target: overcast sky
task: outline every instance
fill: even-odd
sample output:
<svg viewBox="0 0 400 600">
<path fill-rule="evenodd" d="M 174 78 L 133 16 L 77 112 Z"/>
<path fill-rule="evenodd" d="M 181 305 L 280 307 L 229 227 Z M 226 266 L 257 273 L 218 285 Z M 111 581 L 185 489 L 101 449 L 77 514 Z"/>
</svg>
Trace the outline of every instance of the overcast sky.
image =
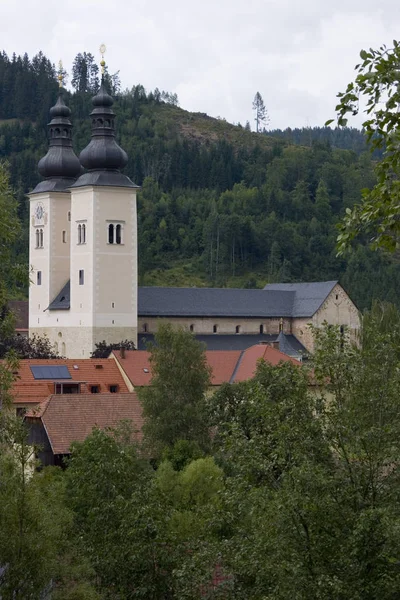
<svg viewBox="0 0 400 600">
<path fill-rule="evenodd" d="M 98 49 L 103 41 L 107 47 L 106 59 L 110 72 L 120 71 L 123 88 L 142 83 L 148 91 L 156 87 L 177 93 L 182 108 L 225 118 L 231 122 L 251 120 L 253 127 L 252 101 L 256 90 L 261 93 L 270 116 L 272 128 L 321 125 L 334 116 L 335 96 L 352 79 L 360 48 L 378 47 L 400 37 L 400 1 L 394 0 L 231 0 L 68 0 L 58 3 L 53 0 L 0 0 L 0 46 L 9 54 L 27 52 L 31 56 L 41 50 L 55 63 L 61 58 L 69 71 L 75 54 L 84 51 L 91 52 L 100 60 Z"/>
</svg>

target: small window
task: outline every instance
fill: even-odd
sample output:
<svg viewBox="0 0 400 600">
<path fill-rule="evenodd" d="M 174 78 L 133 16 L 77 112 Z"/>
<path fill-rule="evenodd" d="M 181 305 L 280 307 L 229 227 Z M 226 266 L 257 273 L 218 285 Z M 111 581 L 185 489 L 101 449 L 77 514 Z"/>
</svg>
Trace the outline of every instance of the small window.
<svg viewBox="0 0 400 600">
<path fill-rule="evenodd" d="M 240 332 L 240 327 L 238 324 L 236 327 L 236 334 L 239 334 Z"/>
<path fill-rule="evenodd" d="M 336 299 L 337 301 L 339 297 L 337 293 L 336 295 Z"/>
<path fill-rule="evenodd" d="M 116 303 L 112 302 L 112 308 L 115 308 L 115 304 Z"/>
<path fill-rule="evenodd" d="M 214 325 L 213 328 L 213 332 L 214 334 L 217 333 L 217 325 Z"/>
<path fill-rule="evenodd" d="M 113 224 L 109 224 L 108 229 L 108 242 L 109 244 L 113 244 L 114 242 L 114 226 Z"/>
<path fill-rule="evenodd" d="M 143 332 L 146 333 L 148 332 L 148 325 L 149 324 L 145 323 L 143 325 Z"/>
<path fill-rule="evenodd" d="M 62 232 L 62 242 L 65 243 L 66 243 L 66 232 L 64 229 Z"/>
<path fill-rule="evenodd" d="M 68 211 L 68 216 L 67 214 L 68 218 L 69 223 L 71 220 L 71 213 L 72 212 Z"/>
<path fill-rule="evenodd" d="M 81 244 L 82 242 L 82 227 L 80 223 L 78 226 L 78 244 Z"/>
<path fill-rule="evenodd" d="M 82 241 L 81 243 L 85 244 L 86 242 L 86 225 L 84 224 L 82 224 Z"/>
<path fill-rule="evenodd" d="M 64 356 L 65 358 L 66 354 L 66 346 L 65 342 L 62 342 L 62 356 Z"/>
<path fill-rule="evenodd" d="M 25 416 L 26 412 L 27 409 L 24 407 L 17 407 L 16 410 L 16 416 L 19 417 L 23 418 Z"/>
<path fill-rule="evenodd" d="M 42 283 L 42 273 L 43 272 L 39 271 L 37 273 L 37 285 L 41 285 Z"/>
<path fill-rule="evenodd" d="M 119 245 L 123 244 L 123 223 L 109 223 L 107 226 L 107 238 L 108 244 L 115 244 Z"/>
<path fill-rule="evenodd" d="M 36 234 L 36 248 L 39 248 L 40 246 L 40 236 L 39 229 L 36 229 L 35 236 Z"/>
<path fill-rule="evenodd" d="M 39 247 L 42 248 L 43 248 L 44 244 L 44 238 L 43 229 L 40 229 L 39 232 Z"/>
<path fill-rule="evenodd" d="M 260 334 L 264 334 L 264 326 L 262 323 L 260 326 Z"/>
<path fill-rule="evenodd" d="M 110 393 L 117 393 L 118 391 L 118 385 L 110 385 L 110 388 L 109 386 Z"/>
<path fill-rule="evenodd" d="M 55 383 L 55 394 L 79 394 L 80 392 L 80 384 L 78 383 Z"/>
<path fill-rule="evenodd" d="M 92 385 L 91 388 L 91 392 L 92 394 L 99 393 L 99 386 L 97 385 Z"/>
<path fill-rule="evenodd" d="M 190 332 L 193 332 L 194 330 L 194 326 L 192 323 L 190 326 Z"/>
<path fill-rule="evenodd" d="M 119 224 L 117 224 L 115 228 L 116 245 L 117 244 L 121 244 L 122 242 L 122 226 Z"/>
<path fill-rule="evenodd" d="M 79 270 L 79 285 L 84 285 L 84 270 Z"/>
</svg>

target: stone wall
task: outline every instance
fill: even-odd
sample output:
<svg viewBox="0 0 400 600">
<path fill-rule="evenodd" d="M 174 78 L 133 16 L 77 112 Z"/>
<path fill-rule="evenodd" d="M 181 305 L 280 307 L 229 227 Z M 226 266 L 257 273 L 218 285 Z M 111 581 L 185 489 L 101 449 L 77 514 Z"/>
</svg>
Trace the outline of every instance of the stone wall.
<svg viewBox="0 0 400 600">
<path fill-rule="evenodd" d="M 161 322 L 168 322 L 178 326 L 182 326 L 190 330 L 199 335 L 213 334 L 215 325 L 217 328 L 216 334 L 236 334 L 236 328 L 239 327 L 239 334 L 260 334 L 260 326 L 263 325 L 263 333 L 268 334 L 279 334 L 279 329 L 280 319 L 274 318 L 269 319 L 247 318 L 208 318 L 163 317 L 155 318 L 138 317 L 138 333 L 156 333 L 158 327 Z M 285 318 L 283 321 L 283 327 L 284 333 L 291 333 L 291 319 Z"/>
</svg>

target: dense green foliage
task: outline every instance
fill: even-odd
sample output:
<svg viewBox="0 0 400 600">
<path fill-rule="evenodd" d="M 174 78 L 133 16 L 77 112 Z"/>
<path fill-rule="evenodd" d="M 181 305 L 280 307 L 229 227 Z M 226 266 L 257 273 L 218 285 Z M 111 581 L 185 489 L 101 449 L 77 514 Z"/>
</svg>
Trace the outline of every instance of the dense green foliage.
<svg viewBox="0 0 400 600">
<path fill-rule="evenodd" d="M 392 600 L 400 594 L 399 551 L 400 378 L 398 364 L 400 353 L 400 312 L 393 306 L 377 304 L 363 317 L 362 346 L 353 346 L 339 328 L 327 327 L 316 331 L 316 352 L 313 358 L 311 387 L 309 369 L 288 362 L 273 366 L 260 362 L 254 380 L 224 386 L 207 400 L 208 410 L 203 422 L 211 427 L 212 443 L 208 455 L 190 457 L 190 444 L 183 440 L 174 444 L 155 468 L 147 452 L 136 441 L 130 427 L 125 422 L 113 430 L 94 430 L 84 442 L 74 444 L 65 472 L 50 467 L 34 473 L 27 469 L 33 451 L 26 445 L 24 429 L 17 419 L 2 420 L 0 464 L 0 564 L 6 567 L 0 574 L 0 595 L 4 598 L 39 598 L 52 583 L 57 600 L 121 599 L 186 600 L 217 599 L 276 600 L 316 598 L 322 600 Z M 174 359 L 184 362 L 182 346 Z M 172 364 L 163 354 L 166 368 Z M 163 371 L 162 378 L 168 381 L 170 375 Z"/>
<path fill-rule="evenodd" d="M 374 297 L 397 302 L 400 270 L 396 256 L 375 255 L 362 245 L 353 256 L 337 259 L 336 251 L 337 224 L 359 199 L 363 188 L 373 186 L 375 181 L 371 156 L 364 152 L 363 133 L 353 129 L 316 128 L 286 132 L 271 132 L 271 136 L 252 133 L 245 128 L 198 113 L 189 113 L 178 107 L 176 95 L 156 90 L 147 93 L 140 84 L 116 95 L 115 109 L 118 119 L 118 139 L 129 155 L 129 162 L 125 172 L 144 189 L 139 195 L 139 272 L 141 284 L 255 287 L 276 280 L 286 281 L 339 279 L 360 308 L 369 307 Z M 8 159 L 12 186 L 16 191 L 23 232 L 15 244 L 16 251 L 27 263 L 28 243 L 27 203 L 24 194 L 38 182 L 37 163 L 46 150 L 45 124 L 50 106 L 55 101 L 57 90 L 54 69 L 43 56 L 8 59 L 3 53 L 0 60 L 0 88 L 7 84 L 9 90 L 0 103 L 0 157 Z M 91 56 L 83 53 L 77 56 L 73 68 L 74 93 L 65 92 L 74 118 L 74 147 L 78 153 L 88 142 L 90 135 L 90 95 L 98 84 L 96 69 Z M 21 108 L 16 97 L 24 93 L 30 111 Z M 32 76 L 37 78 L 36 87 L 30 84 Z"/>
<path fill-rule="evenodd" d="M 400 58 L 400 43 L 393 39 L 393 48 L 388 49 L 385 44 L 377 50 L 371 48 L 360 52 L 361 61 L 355 68 L 357 74 L 354 80 L 348 84 L 346 91 L 338 94 L 339 102 L 336 108 L 338 125 L 347 126 L 349 112 L 353 117 L 362 111 L 365 118 L 363 125 L 371 149 L 383 151 L 383 155 L 377 163 L 375 169 L 376 181 L 375 185 L 364 189 L 362 193 L 362 200 L 351 209 L 347 209 L 338 239 L 338 246 L 341 254 L 350 249 L 354 240 L 365 239 L 373 249 L 381 248 L 393 252 L 398 250 L 400 246 L 399 202 L 400 198 L 399 110 L 400 100 L 400 91 L 398 66 Z"/>
<path fill-rule="evenodd" d="M 160 456 L 166 448 L 173 449 L 176 443 L 183 440 L 193 443 L 199 448 L 206 449 L 209 445 L 209 437 L 206 416 L 205 394 L 210 384 L 210 369 L 206 361 L 203 345 L 188 331 L 183 328 L 174 329 L 170 323 L 160 324 L 153 344 L 149 344 L 152 379 L 152 385 L 139 389 L 139 395 L 143 408 L 144 425 L 143 430 L 146 442 L 155 456 Z"/>
</svg>

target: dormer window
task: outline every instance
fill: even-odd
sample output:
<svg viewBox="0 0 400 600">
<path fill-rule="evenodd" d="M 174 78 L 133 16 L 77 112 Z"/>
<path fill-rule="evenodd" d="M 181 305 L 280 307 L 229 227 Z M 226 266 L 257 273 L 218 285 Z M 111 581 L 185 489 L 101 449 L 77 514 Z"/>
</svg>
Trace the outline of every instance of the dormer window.
<svg viewBox="0 0 400 600">
<path fill-rule="evenodd" d="M 109 221 L 107 227 L 107 240 L 108 244 L 122 245 L 124 242 L 123 236 L 124 222 L 120 221 Z"/>
</svg>

